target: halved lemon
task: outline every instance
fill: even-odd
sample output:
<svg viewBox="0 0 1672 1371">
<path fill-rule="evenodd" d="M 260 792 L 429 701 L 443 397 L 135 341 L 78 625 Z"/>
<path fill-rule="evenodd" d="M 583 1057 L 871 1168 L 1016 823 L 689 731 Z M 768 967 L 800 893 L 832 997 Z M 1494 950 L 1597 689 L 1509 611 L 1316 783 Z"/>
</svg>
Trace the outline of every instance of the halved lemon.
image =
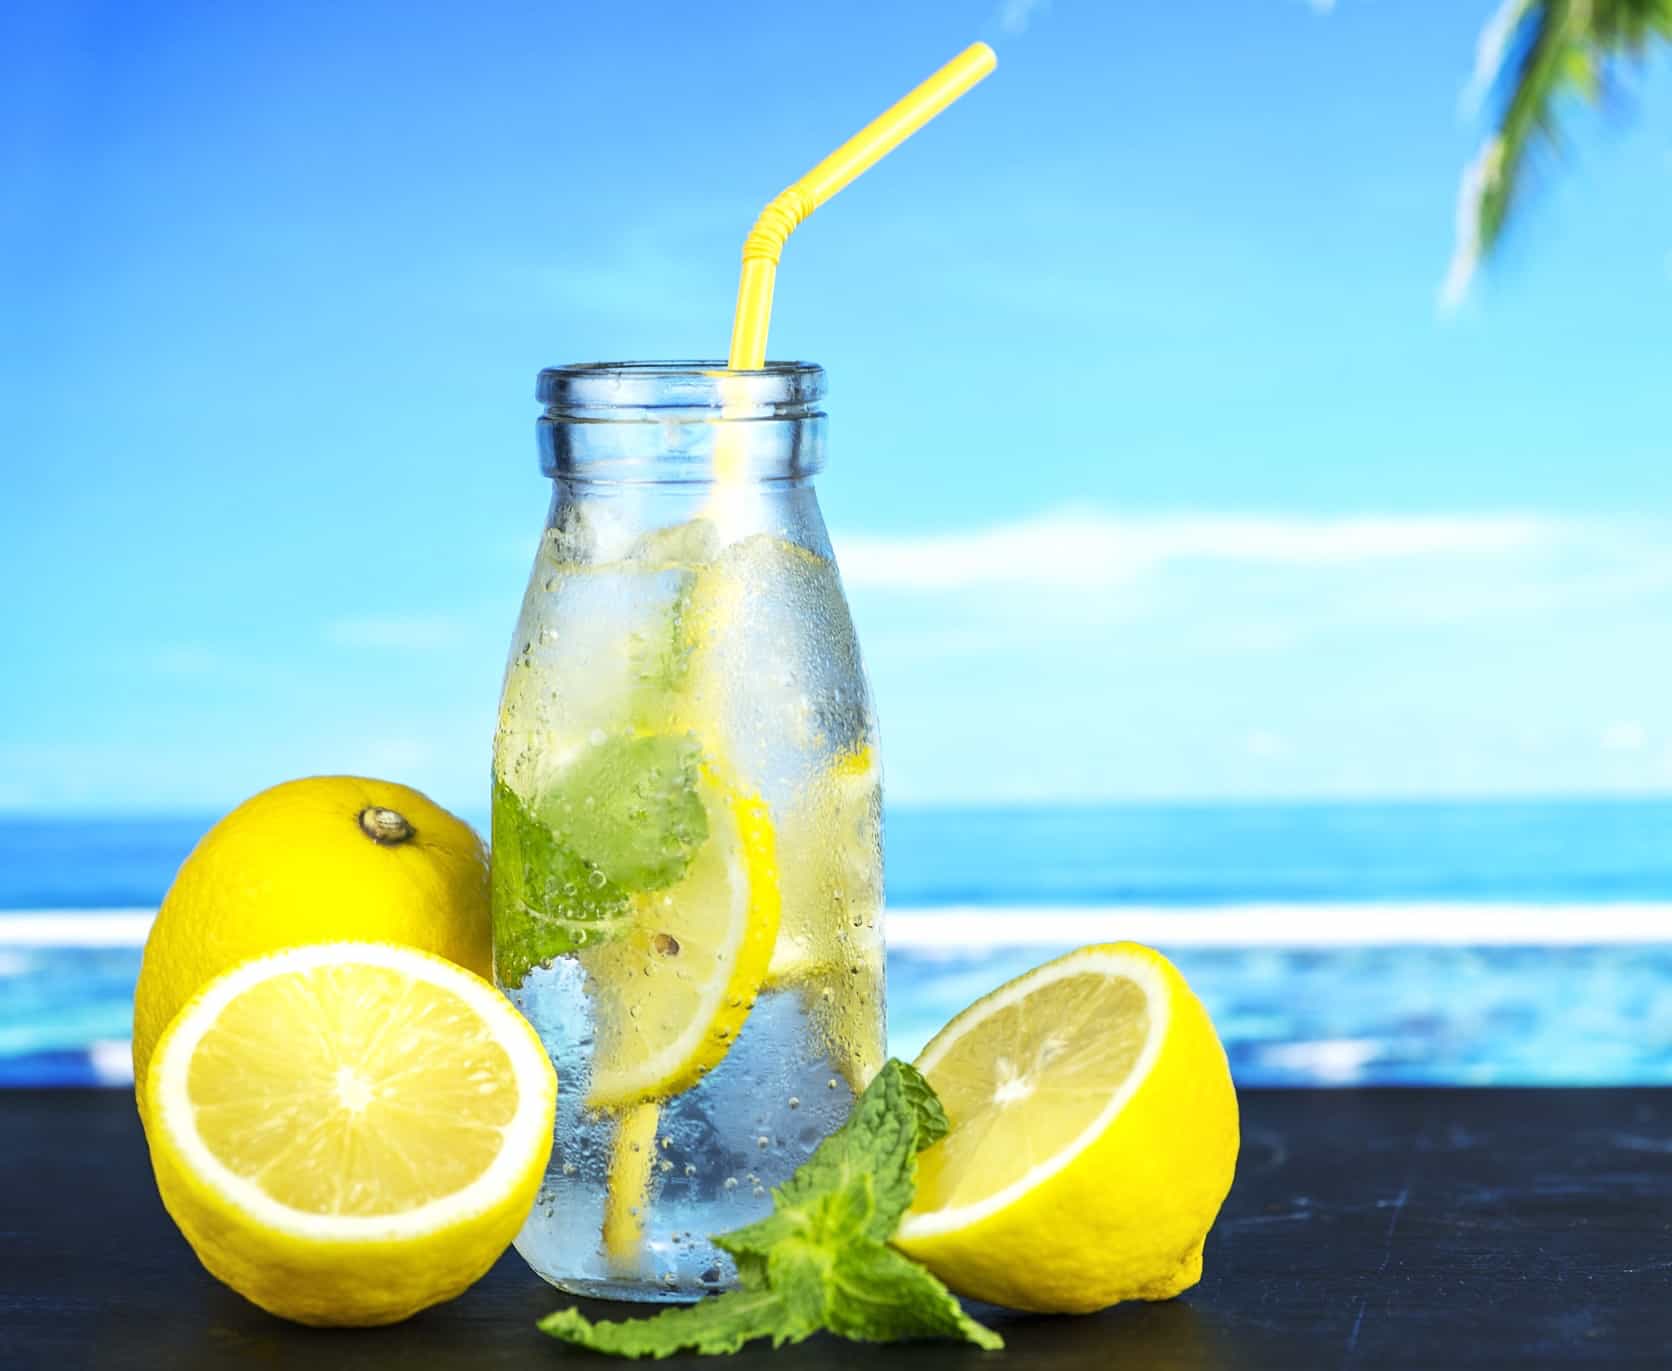
<svg viewBox="0 0 1672 1371">
<path fill-rule="evenodd" d="M 1128 942 L 1084 948 L 1041 966 L 978 1001 L 954 1019 L 928 1045 L 916 1062 L 941 1098 L 952 1127 L 946 1138 L 920 1155 L 917 1194 L 893 1241 L 961 1294 L 1031 1311 L 1084 1313 L 1127 1299 L 1165 1299 L 1193 1285 L 1200 1277 L 1204 1239 L 1231 1184 L 1239 1142 L 1237 1103 L 1225 1055 L 1205 1009 L 1170 962 L 1153 950 Z"/>
<path fill-rule="evenodd" d="M 209 1271 L 266 1310 L 303 1323 L 368 1325 L 393 1322 L 462 1292 L 501 1255 L 529 1212 L 552 1146 L 557 1083 L 549 1058 L 530 1026 L 490 984 L 440 957 L 390 944 L 343 942 L 297 947 L 245 962 L 208 983 L 176 1016 L 159 1041 L 149 1069 L 146 1124 L 155 1174 L 164 1204 Z"/>
<path fill-rule="evenodd" d="M 668 889 L 634 895 L 627 925 L 607 942 L 581 950 L 595 1021 L 593 1072 L 586 1103 L 592 1108 L 621 1108 L 670 1096 L 690 1087 L 723 1059 L 739 1034 L 766 977 L 779 929 L 780 907 L 775 832 L 765 804 L 742 793 L 704 763 L 698 785 L 710 831 L 680 882 Z"/>
</svg>

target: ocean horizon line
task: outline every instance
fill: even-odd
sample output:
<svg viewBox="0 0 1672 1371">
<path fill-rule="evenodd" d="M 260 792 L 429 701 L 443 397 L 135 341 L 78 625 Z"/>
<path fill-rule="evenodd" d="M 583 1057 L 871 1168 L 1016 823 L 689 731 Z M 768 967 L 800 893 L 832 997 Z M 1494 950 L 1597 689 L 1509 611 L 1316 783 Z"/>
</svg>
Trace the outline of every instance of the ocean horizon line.
<svg viewBox="0 0 1672 1371">
<path fill-rule="evenodd" d="M 902 907 L 886 912 L 885 936 L 892 949 L 937 954 L 1129 940 L 1166 946 L 1212 948 L 1497 947 L 1565 947 L 1672 944 L 1672 901 L 1627 902 L 1429 901 L 1364 901 L 1314 902 L 1253 901 L 1229 904 L 976 905 L 955 903 Z M 156 913 L 148 908 L 50 908 L 0 911 L 0 948 L 141 948 Z"/>
<path fill-rule="evenodd" d="M 1119 810 L 1175 810 L 1446 807 L 1453 806 L 1501 807 L 1588 805 L 1672 804 L 1672 788 L 1600 788 L 1561 790 L 1356 791 L 1278 793 L 1014 797 L 971 800 L 926 798 L 886 799 L 887 808 L 907 815 L 920 813 L 990 815 L 1010 813 L 1065 812 Z M 0 824 L 39 822 L 55 823 L 216 822 L 241 801 L 224 804 L 211 803 L 137 808 L 36 806 L 0 808 Z M 452 811 L 479 828 L 486 828 L 488 809 L 460 805 Z"/>
</svg>

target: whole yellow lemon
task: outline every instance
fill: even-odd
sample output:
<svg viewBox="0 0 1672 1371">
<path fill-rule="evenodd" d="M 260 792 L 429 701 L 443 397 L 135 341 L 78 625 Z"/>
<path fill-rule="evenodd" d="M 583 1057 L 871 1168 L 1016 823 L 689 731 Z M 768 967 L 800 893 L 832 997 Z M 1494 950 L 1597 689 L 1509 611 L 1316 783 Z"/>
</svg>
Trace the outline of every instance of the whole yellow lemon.
<svg viewBox="0 0 1672 1371">
<path fill-rule="evenodd" d="M 248 958 L 300 945 L 348 939 L 397 943 L 422 949 L 491 978 L 491 931 L 488 865 L 484 847 L 471 827 L 417 791 L 395 783 L 346 775 L 293 780 L 260 792 L 225 816 L 207 833 L 181 867 L 147 938 L 135 999 L 133 1048 L 136 1088 L 143 1116 L 147 1071 L 155 1044 L 172 1019 L 205 983 Z"/>
</svg>

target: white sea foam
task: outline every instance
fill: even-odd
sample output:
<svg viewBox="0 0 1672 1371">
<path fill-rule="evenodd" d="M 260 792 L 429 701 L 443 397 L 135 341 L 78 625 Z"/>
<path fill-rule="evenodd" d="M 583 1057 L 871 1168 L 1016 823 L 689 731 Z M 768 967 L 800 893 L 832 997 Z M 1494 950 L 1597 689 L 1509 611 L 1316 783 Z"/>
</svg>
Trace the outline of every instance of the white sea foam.
<svg viewBox="0 0 1672 1371">
<path fill-rule="evenodd" d="M 87 1048 L 89 1066 L 95 1082 L 104 1086 L 119 1086 L 132 1084 L 134 1080 L 131 1041 L 126 1039 L 101 1039 L 90 1043 Z"/>
<path fill-rule="evenodd" d="M 154 916 L 153 911 L 142 909 L 55 909 L 28 911 L 9 911 L 0 913 L 0 948 L 117 948 L 142 946 Z"/>
<path fill-rule="evenodd" d="M 1122 939 L 1175 947 L 1573 946 L 1672 943 L 1672 903 L 1379 903 L 1256 903 L 1213 906 L 1100 905 L 1096 906 L 941 906 L 892 909 L 887 916 L 887 943 L 896 950 L 947 953 L 1018 947 L 1056 947 Z M 144 909 L 85 909 L 0 912 L 0 948 L 117 948 L 142 946 L 153 915 Z"/>
</svg>

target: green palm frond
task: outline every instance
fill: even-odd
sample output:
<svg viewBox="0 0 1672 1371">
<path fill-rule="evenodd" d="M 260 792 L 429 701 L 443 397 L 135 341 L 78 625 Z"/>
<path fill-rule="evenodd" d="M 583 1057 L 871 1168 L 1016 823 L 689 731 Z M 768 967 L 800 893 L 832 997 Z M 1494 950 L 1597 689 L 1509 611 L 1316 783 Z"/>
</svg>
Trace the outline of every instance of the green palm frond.
<svg viewBox="0 0 1672 1371">
<path fill-rule="evenodd" d="M 1458 250 L 1447 294 L 1460 295 L 1477 261 L 1491 253 L 1523 195 L 1529 159 L 1540 147 L 1559 144 L 1559 117 L 1563 104 L 1575 94 L 1596 102 L 1616 83 L 1622 62 L 1642 59 L 1652 42 L 1672 42 L 1672 0 L 1506 0 L 1483 33 L 1477 83 L 1497 91 L 1498 107 L 1493 130 L 1464 176 L 1460 197 Z"/>
</svg>

